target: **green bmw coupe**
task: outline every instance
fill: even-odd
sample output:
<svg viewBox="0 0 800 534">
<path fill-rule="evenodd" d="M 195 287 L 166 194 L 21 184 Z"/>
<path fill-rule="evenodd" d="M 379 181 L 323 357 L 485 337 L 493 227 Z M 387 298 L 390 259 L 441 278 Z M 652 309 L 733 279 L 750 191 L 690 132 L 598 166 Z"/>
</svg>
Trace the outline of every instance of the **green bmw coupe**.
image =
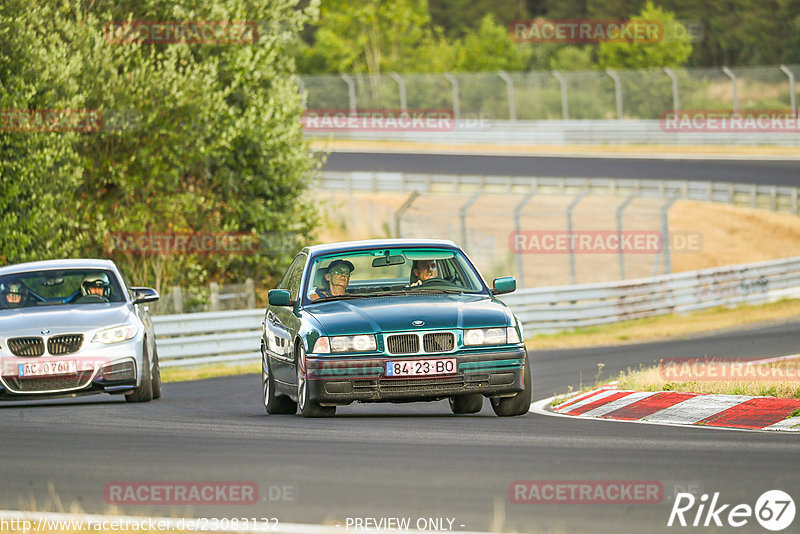
<svg viewBox="0 0 800 534">
<path fill-rule="evenodd" d="M 509 416 L 527 414 L 531 400 L 531 375 L 521 324 L 507 306 L 494 297 L 517 289 L 514 277 L 496 278 L 491 290 L 466 255 L 452 241 L 393 239 L 338 243 L 305 247 L 294 259 L 277 288 L 269 291 L 261 345 L 264 406 L 268 414 L 294 414 L 299 409 L 304 417 L 327 417 L 335 415 L 336 406 L 359 402 L 406 402 L 448 399 L 454 414 L 479 413 L 487 396 L 496 415 Z"/>
</svg>

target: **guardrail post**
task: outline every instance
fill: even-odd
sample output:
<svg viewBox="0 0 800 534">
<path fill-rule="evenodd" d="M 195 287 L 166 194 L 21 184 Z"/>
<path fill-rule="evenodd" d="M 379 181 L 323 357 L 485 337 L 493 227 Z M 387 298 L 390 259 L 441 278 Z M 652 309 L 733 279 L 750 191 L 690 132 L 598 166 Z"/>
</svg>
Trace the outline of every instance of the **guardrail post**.
<svg viewBox="0 0 800 534">
<path fill-rule="evenodd" d="M 626 208 L 636 197 L 631 195 L 618 207 L 615 214 L 618 237 L 619 247 L 618 263 L 619 265 L 620 280 L 624 280 L 626 279 L 624 251 L 623 246 L 623 235 L 622 237 L 623 228 L 622 219 L 623 213 Z"/>
<path fill-rule="evenodd" d="M 460 107 L 459 88 L 457 79 L 450 73 L 448 72 L 443 74 L 443 75 L 448 81 L 451 84 L 452 90 L 453 108 L 454 118 L 456 121 L 460 119 Z"/>
<path fill-rule="evenodd" d="M 658 275 L 659 258 L 663 253 L 665 274 L 671 273 L 671 252 L 669 244 L 670 240 L 669 231 L 668 212 L 671 207 L 678 199 L 673 197 L 668 200 L 661 209 L 661 233 L 663 241 L 663 245 L 660 250 L 656 253 L 654 264 L 653 275 L 654 277 Z"/>
<path fill-rule="evenodd" d="M 394 220 L 395 224 L 395 237 L 402 237 L 401 232 L 401 222 L 403 215 L 411 206 L 417 197 L 420 195 L 418 191 L 413 191 L 405 201 L 398 209 L 395 214 Z"/>
<path fill-rule="evenodd" d="M 551 72 L 554 77 L 559 80 L 561 89 L 562 111 L 562 120 L 568 120 L 569 118 L 568 91 L 566 78 L 559 72 L 555 70 Z"/>
<path fill-rule="evenodd" d="M 403 113 L 407 113 L 407 101 L 406 88 L 404 80 L 398 73 L 390 73 L 390 77 L 396 81 L 398 85 L 401 110 Z"/>
<path fill-rule="evenodd" d="M 478 199 L 483 193 L 480 189 L 473 194 L 473 195 L 459 210 L 460 223 L 461 227 L 462 241 L 461 245 L 464 250 L 468 250 L 468 244 L 466 220 L 466 214 L 469 209 Z"/>
<path fill-rule="evenodd" d="M 771 188 L 770 193 L 770 207 L 773 212 L 777 211 L 777 186 L 773 185 Z"/>
<path fill-rule="evenodd" d="M 792 191 L 792 213 L 796 215 L 798 215 L 798 207 L 799 209 L 798 202 L 798 189 L 796 186 Z"/>
<path fill-rule="evenodd" d="M 506 83 L 508 104 L 509 114 L 509 119 L 516 122 L 515 102 L 513 81 L 507 73 L 501 70 L 496 73 Z"/>
<path fill-rule="evenodd" d="M 247 278 L 245 281 L 245 291 L 247 295 L 247 307 L 250 309 L 256 309 L 256 299 L 254 281 L 252 278 Z"/>
<path fill-rule="evenodd" d="M 536 188 L 533 188 L 515 208 L 513 212 L 515 235 L 519 235 L 522 232 L 520 218 L 523 209 L 536 194 L 537 192 Z M 524 282 L 524 270 L 523 253 L 516 249 L 516 240 L 515 242 L 515 248 L 517 268 L 517 278 L 519 282 L 519 287 L 525 287 Z"/>
<path fill-rule="evenodd" d="M 350 75 L 346 74 L 341 74 L 340 77 L 344 80 L 348 87 L 349 105 L 350 113 L 353 114 L 357 113 L 357 103 L 356 98 L 355 83 L 353 79 Z"/>
<path fill-rule="evenodd" d="M 210 304 L 210 311 L 219 311 L 220 306 L 219 305 L 219 286 L 217 282 L 212 282 L 209 284 L 210 292 L 210 296 L 209 300 Z"/>
<path fill-rule="evenodd" d="M 579 203 L 588 193 L 588 191 L 583 191 L 571 202 L 567 209 L 566 215 L 567 217 L 567 236 L 570 244 L 569 247 L 569 252 L 570 274 L 571 285 L 577 285 L 577 279 L 575 261 L 575 257 L 573 245 L 573 228 L 572 213 Z"/>
<path fill-rule="evenodd" d="M 723 73 L 727 75 L 731 79 L 732 85 L 732 94 L 733 112 L 737 114 L 738 110 L 737 83 L 736 77 L 732 70 L 727 67 L 722 67 Z"/>
<path fill-rule="evenodd" d="M 670 77 L 672 83 L 673 103 L 673 111 L 677 114 L 680 108 L 679 96 L 678 79 L 676 74 L 671 68 L 667 67 L 663 67 L 664 72 Z"/>
<path fill-rule="evenodd" d="M 780 67 L 781 71 L 785 73 L 789 79 L 790 91 L 790 99 L 792 114 L 796 116 L 797 114 L 796 94 L 795 85 L 795 79 L 794 75 L 785 65 L 781 64 Z"/>
<path fill-rule="evenodd" d="M 621 81 L 617 73 L 612 70 L 607 68 L 605 73 L 614 80 L 615 88 L 616 110 L 618 119 L 623 119 L 623 105 L 622 94 Z"/>
</svg>

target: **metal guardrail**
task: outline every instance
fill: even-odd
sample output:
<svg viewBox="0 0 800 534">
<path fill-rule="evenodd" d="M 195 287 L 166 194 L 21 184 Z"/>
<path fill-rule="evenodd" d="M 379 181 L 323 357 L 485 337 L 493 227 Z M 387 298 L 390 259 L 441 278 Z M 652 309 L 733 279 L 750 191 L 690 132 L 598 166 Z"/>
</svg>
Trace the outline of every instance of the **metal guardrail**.
<svg viewBox="0 0 800 534">
<path fill-rule="evenodd" d="M 800 256 L 792 258 L 664 275 L 646 279 L 621 281 L 617 282 L 519 290 L 502 298 L 522 322 L 529 337 L 533 333 L 548 333 L 670 313 L 682 313 L 719 306 L 732 306 L 744 303 L 757 304 L 787 298 L 800 298 Z M 210 363 L 257 363 L 260 357 L 260 334 L 264 311 L 257 309 L 223 312 L 201 313 L 154 317 L 160 359 L 163 367 L 182 367 Z"/>
<path fill-rule="evenodd" d="M 457 121 L 453 130 L 442 131 L 378 130 L 374 131 L 341 129 L 333 133 L 305 130 L 305 137 L 317 139 L 333 138 L 340 140 L 399 141 L 447 145 L 476 144 L 515 145 L 569 145 L 630 144 L 694 146 L 699 145 L 732 145 L 743 146 L 758 145 L 781 146 L 800 146 L 800 131 L 695 131 L 683 132 L 665 131 L 659 120 L 630 119 L 610 120 L 576 120 L 498 121 L 485 119 L 482 126 L 467 125 Z"/>
<path fill-rule="evenodd" d="M 503 297 L 503 301 L 513 310 L 528 332 L 548 333 L 670 313 L 683 313 L 720 306 L 732 306 L 744 303 L 757 304 L 788 298 L 800 298 L 800 256 L 786 259 L 684 272 L 643 279 L 584 285 L 525 289 Z"/>
<path fill-rule="evenodd" d="M 331 191 L 465 193 L 477 191 L 514 194 L 532 192 L 537 194 L 575 195 L 586 191 L 593 195 L 634 196 L 653 198 L 672 198 L 730 204 L 796 214 L 800 211 L 799 187 L 699 181 L 639 179 L 543 177 L 531 176 L 452 175 L 380 172 L 348 172 L 326 171 L 321 173 L 318 182 L 321 189 Z"/>
</svg>

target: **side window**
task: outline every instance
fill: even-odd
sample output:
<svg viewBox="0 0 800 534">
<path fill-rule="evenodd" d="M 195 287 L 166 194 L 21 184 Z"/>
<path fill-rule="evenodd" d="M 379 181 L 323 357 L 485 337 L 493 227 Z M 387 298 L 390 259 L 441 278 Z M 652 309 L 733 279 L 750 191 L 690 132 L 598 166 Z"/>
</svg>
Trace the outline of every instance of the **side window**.
<svg viewBox="0 0 800 534">
<path fill-rule="evenodd" d="M 299 254 L 292 263 L 278 286 L 279 289 L 288 289 L 290 292 L 292 301 L 297 299 L 303 272 L 307 258 L 305 254 Z"/>
</svg>

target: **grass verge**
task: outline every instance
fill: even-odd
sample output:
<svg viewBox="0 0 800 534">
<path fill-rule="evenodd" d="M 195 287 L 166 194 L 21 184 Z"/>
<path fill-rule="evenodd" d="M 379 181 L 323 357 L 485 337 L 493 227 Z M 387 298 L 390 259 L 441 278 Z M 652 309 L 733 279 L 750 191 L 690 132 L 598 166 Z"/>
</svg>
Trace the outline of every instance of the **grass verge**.
<svg viewBox="0 0 800 534">
<path fill-rule="evenodd" d="M 752 365 L 746 365 L 741 362 L 714 360 L 687 362 L 675 367 L 663 365 L 624 372 L 620 374 L 617 386 L 621 389 L 641 391 L 673 391 L 690 393 L 780 397 L 785 398 L 800 398 L 800 358 L 778 362 Z"/>
<path fill-rule="evenodd" d="M 683 315 L 674 314 L 633 320 L 602 326 L 583 328 L 568 332 L 530 336 L 527 341 L 527 347 L 531 350 L 611 345 L 678 338 L 694 334 L 748 325 L 755 325 L 781 320 L 795 319 L 800 317 L 800 298 L 756 306 L 744 305 L 731 309 L 724 307 L 719 307 Z"/>
<path fill-rule="evenodd" d="M 255 363 L 253 364 L 234 365 L 226 364 L 212 364 L 189 368 L 161 368 L 162 381 L 166 383 L 171 382 L 175 382 L 204 379 L 208 378 L 246 374 L 261 373 L 261 363 Z"/>
</svg>

